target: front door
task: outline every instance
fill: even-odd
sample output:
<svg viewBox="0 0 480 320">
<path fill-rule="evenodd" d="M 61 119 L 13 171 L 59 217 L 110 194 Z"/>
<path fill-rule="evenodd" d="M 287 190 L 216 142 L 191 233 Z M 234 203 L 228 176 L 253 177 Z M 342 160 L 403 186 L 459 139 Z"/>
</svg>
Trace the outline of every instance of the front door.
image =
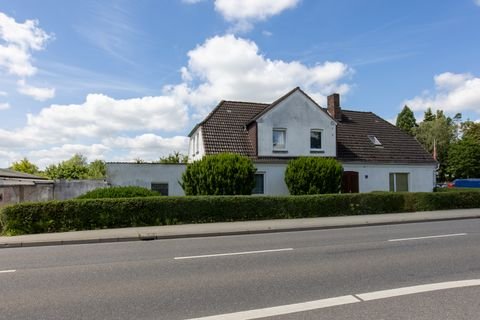
<svg viewBox="0 0 480 320">
<path fill-rule="evenodd" d="M 342 193 L 358 193 L 359 191 L 359 176 L 358 172 L 352 171 L 344 171 L 343 175 L 342 184 Z"/>
</svg>

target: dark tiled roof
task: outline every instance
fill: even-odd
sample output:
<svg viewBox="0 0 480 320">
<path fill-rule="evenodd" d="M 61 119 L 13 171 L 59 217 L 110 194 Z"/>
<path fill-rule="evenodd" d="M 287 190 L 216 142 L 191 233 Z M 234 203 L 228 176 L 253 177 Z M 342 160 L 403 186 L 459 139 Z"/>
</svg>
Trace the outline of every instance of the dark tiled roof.
<svg viewBox="0 0 480 320">
<path fill-rule="evenodd" d="M 342 110 L 342 121 L 338 122 L 337 129 L 337 157 L 340 161 L 347 162 L 366 162 L 389 163 L 436 163 L 432 157 L 421 145 L 418 141 L 395 126 L 384 120 L 373 113 L 369 112 L 363 112 Z M 369 134 L 375 136 L 380 142 L 382 146 L 375 146 L 369 139 Z"/>
<path fill-rule="evenodd" d="M 8 169 L 0 169 L 0 178 L 7 178 L 26 179 L 45 180 L 47 180 L 47 178 L 33 175 Z"/>
<path fill-rule="evenodd" d="M 342 110 L 342 121 L 338 121 L 337 128 L 337 158 L 344 162 L 406 163 L 435 163 L 435 161 L 415 139 L 388 122 L 370 112 L 362 112 Z M 223 101 L 200 123 L 192 131 L 190 135 L 201 125 L 206 154 L 213 154 L 225 152 L 237 153 L 250 157 L 257 162 L 273 162 L 284 161 L 288 158 L 278 157 L 258 157 L 254 148 L 248 137 L 247 125 L 269 110 L 277 101 L 271 104 L 231 101 Z M 383 144 L 377 148 L 367 136 L 372 134 Z M 281 99 L 300 89 L 296 88 L 280 99 Z"/>
<path fill-rule="evenodd" d="M 200 125 L 202 126 L 202 133 L 206 154 L 213 154 L 225 152 L 237 153 L 242 155 L 251 156 L 255 156 L 255 150 L 250 142 L 246 128 L 247 123 L 259 113 L 269 106 L 269 104 L 229 101 L 222 101 Z"/>
</svg>

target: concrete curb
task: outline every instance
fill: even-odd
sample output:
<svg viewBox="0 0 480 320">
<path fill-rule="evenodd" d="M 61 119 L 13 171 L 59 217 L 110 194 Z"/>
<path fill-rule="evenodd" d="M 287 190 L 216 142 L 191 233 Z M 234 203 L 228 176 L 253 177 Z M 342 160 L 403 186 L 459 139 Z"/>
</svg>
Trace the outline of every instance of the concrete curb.
<svg viewBox="0 0 480 320">
<path fill-rule="evenodd" d="M 0 237 L 0 248 L 11 248 L 83 244 L 106 243 L 134 241 L 146 241 L 187 238 L 227 236 L 302 231 L 374 226 L 457 220 L 474 219 L 480 218 L 480 209 L 465 209 L 459 210 L 373 215 L 332 217 L 297 219 L 281 220 L 272 220 L 218 223 L 183 225 L 98 230 L 16 236 L 10 237 Z"/>
</svg>

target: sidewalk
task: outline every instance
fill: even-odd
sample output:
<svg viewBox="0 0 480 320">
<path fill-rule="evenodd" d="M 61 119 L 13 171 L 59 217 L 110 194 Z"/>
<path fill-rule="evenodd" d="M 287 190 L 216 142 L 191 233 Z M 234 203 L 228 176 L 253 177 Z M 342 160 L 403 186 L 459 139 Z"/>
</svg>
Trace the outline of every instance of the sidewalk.
<svg viewBox="0 0 480 320">
<path fill-rule="evenodd" d="M 352 216 L 294 219 L 271 220 L 236 222 L 176 225 L 95 230 L 87 231 L 76 231 L 60 233 L 38 234 L 7 237 L 0 237 L 0 248 L 24 247 L 58 245 L 96 243 L 148 240 L 231 235 L 279 232 L 309 230 L 391 224 L 453 220 L 475 218 L 480 218 L 480 209 L 463 209 L 459 210 L 452 210 L 406 213 Z"/>
</svg>

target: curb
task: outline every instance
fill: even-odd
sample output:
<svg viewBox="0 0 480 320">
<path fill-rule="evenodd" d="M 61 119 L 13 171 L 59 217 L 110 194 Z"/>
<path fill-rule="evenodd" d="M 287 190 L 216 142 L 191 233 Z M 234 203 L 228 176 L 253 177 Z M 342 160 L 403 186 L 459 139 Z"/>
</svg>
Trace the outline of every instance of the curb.
<svg viewBox="0 0 480 320">
<path fill-rule="evenodd" d="M 209 237 L 230 236 L 241 235 L 264 234 L 286 232 L 293 232 L 319 230 L 335 229 L 361 227 L 404 224 L 415 223 L 436 222 L 457 220 L 480 219 L 480 213 L 468 216 L 431 218 L 417 219 L 410 219 L 382 222 L 371 222 L 367 221 L 363 223 L 358 223 L 330 225 L 321 225 L 308 227 L 297 227 L 275 228 L 252 230 L 245 230 L 217 232 L 170 234 L 166 235 L 152 233 L 140 234 L 137 236 L 111 237 L 104 238 L 82 239 L 53 240 L 37 241 L 29 241 L 5 243 L 0 243 L 0 249 L 6 248 L 34 247 L 85 244 L 111 243 L 120 242 L 147 241 L 159 240 L 178 239 L 204 237 Z"/>
</svg>

